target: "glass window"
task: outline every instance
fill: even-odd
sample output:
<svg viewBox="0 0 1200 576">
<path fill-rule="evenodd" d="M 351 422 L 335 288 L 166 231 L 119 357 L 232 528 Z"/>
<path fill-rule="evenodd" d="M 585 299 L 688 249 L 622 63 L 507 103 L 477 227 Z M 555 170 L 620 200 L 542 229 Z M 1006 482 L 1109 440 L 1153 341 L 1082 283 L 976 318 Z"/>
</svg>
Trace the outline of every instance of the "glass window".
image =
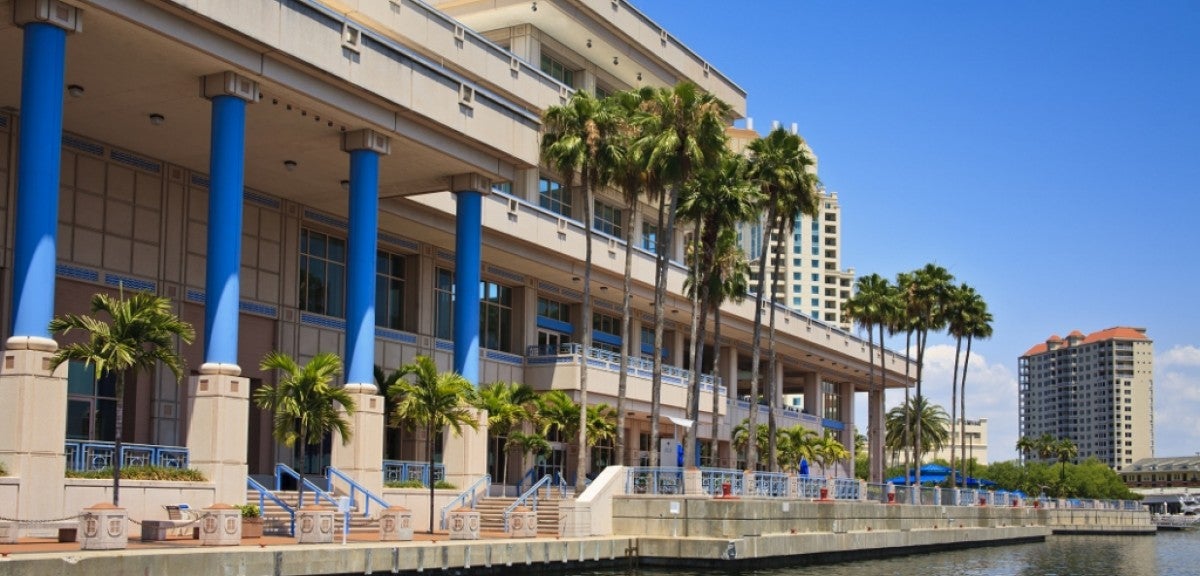
<svg viewBox="0 0 1200 576">
<path fill-rule="evenodd" d="M 621 344 L 620 327 L 621 320 L 617 317 L 599 313 L 593 313 L 593 318 L 592 327 L 594 332 L 592 346 L 596 348 L 616 353 L 620 353 Z"/>
<path fill-rule="evenodd" d="M 512 288 L 484 280 L 480 284 L 480 347 L 488 349 L 511 352 L 512 314 Z M 435 336 L 442 339 L 453 339 L 453 305 L 455 294 L 454 273 L 438 267 L 435 271 Z"/>
<path fill-rule="evenodd" d="M 594 222 L 593 226 L 595 230 L 605 233 L 618 238 L 624 238 L 621 224 L 622 214 L 622 210 L 614 206 L 598 202 L 595 205 Z"/>
<path fill-rule="evenodd" d="M 111 441 L 115 439 L 115 415 L 116 411 L 115 376 L 109 373 L 97 380 L 94 365 L 89 366 L 81 362 L 71 361 L 68 365 L 68 394 L 66 438 L 80 440 Z"/>
<path fill-rule="evenodd" d="M 301 235 L 300 258 L 300 310 L 337 317 L 344 317 L 346 243 L 344 239 L 302 228 Z"/>
<path fill-rule="evenodd" d="M 574 87 L 574 71 L 569 69 L 562 63 L 545 54 L 541 54 L 541 71 L 547 74 L 566 85 Z"/>
<path fill-rule="evenodd" d="M 562 322 L 569 322 L 569 305 L 564 303 L 542 297 L 538 297 L 538 304 L 537 315 Z"/>
<path fill-rule="evenodd" d="M 641 245 L 643 249 L 653 252 L 656 250 L 657 225 L 646 222 L 642 222 L 642 232 Z"/>
<path fill-rule="evenodd" d="M 491 186 L 492 191 L 510 195 L 512 194 L 512 182 L 493 182 Z"/>
<path fill-rule="evenodd" d="M 841 396 L 838 392 L 835 384 L 827 382 L 822 382 L 821 387 L 823 396 L 824 418 L 831 420 L 838 421 L 842 421 L 841 406 Z"/>
<path fill-rule="evenodd" d="M 438 267 L 435 272 L 435 337 L 443 339 L 453 339 L 453 306 L 455 285 L 453 272 Z"/>
<path fill-rule="evenodd" d="M 399 330 L 404 329 L 404 298 L 406 267 L 406 258 L 402 255 L 378 251 L 376 269 L 376 325 Z"/>
<path fill-rule="evenodd" d="M 561 183 L 554 180 L 542 177 L 539 181 L 539 206 L 550 211 L 567 217 L 571 217 L 571 204 L 569 192 L 563 187 Z"/>
</svg>

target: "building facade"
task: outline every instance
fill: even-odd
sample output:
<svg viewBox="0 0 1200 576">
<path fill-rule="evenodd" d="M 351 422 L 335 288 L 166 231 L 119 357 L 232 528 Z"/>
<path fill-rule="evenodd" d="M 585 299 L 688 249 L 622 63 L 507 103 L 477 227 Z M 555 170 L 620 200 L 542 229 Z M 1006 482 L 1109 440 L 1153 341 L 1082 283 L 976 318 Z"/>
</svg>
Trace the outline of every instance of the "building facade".
<svg viewBox="0 0 1200 576">
<path fill-rule="evenodd" d="M 1056 439 L 1069 438 L 1078 447 L 1078 459 L 1094 457 L 1118 470 L 1153 455 L 1153 348 L 1144 328 L 1114 327 L 1086 335 L 1075 330 L 1065 338 L 1053 336 L 1032 348 L 1019 358 L 1019 420 L 1021 436 L 1035 439 L 1047 434 Z"/>
<path fill-rule="evenodd" d="M 217 500 L 241 502 L 247 474 L 269 473 L 276 461 L 317 471 L 329 463 L 371 488 L 381 485 L 383 459 L 423 459 L 423 443 L 413 438 L 385 445 L 384 403 L 371 369 L 391 370 L 424 354 L 478 385 L 504 379 L 580 397 L 580 369 L 587 362 L 589 402 L 616 404 L 624 249 L 633 244 L 634 321 L 626 422 L 629 462 L 648 462 L 652 429 L 671 437 L 670 417 L 683 417 L 687 394 L 690 303 L 683 290 L 681 231 L 672 240 L 663 350 L 652 347 L 654 243 L 665 240 L 646 216 L 624 231 L 625 200 L 613 190 L 599 190 L 593 223 L 581 222 L 583 197 L 539 161 L 541 112 L 566 102 L 573 90 L 610 91 L 691 81 L 731 104 L 730 124 L 745 114 L 745 91 L 624 0 L 383 2 L 247 1 L 0 0 L 0 74 L 15 81 L 0 84 L 0 204 L 3 248 L 5 367 L 0 373 L 0 457 L 19 480 L 18 497 L 0 511 L 34 518 L 61 515 L 47 494 L 61 493 L 65 440 L 111 440 L 114 406 L 125 402 L 125 441 L 188 447 L 191 463 L 218 485 Z M 50 370 L 47 360 L 58 344 L 45 327 L 54 315 L 86 312 L 92 293 L 142 289 L 168 297 L 198 332 L 197 342 L 181 348 L 192 374 L 182 386 L 164 372 L 140 376 L 121 400 L 79 366 Z M 855 394 L 867 390 L 868 343 L 805 313 L 782 311 L 777 342 L 779 393 L 801 393 L 812 401 L 780 415 L 782 426 L 802 425 L 834 434 L 851 447 Z M 248 403 L 252 389 L 275 378 L 258 364 L 273 349 L 305 361 L 320 352 L 335 352 L 345 359 L 344 385 L 357 399 L 352 443 L 332 440 L 305 463 L 271 439 L 270 418 Z M 721 364 L 701 367 L 699 438 L 723 438 L 756 407 L 738 399 L 749 389 L 753 301 L 724 306 L 721 342 L 705 341 L 708 359 L 719 346 Z M 483 431 L 447 439 L 439 458 L 458 485 L 507 465 L 517 478 L 531 465 L 488 454 Z M 581 318 L 585 224 L 594 228 L 593 316 Z M 650 422 L 652 361 L 663 357 L 662 422 Z M 572 446 L 565 438 L 542 464 L 574 476 Z M 906 358 L 885 353 L 888 386 L 903 386 Z M 737 466 L 727 440 L 702 456 L 704 464 Z M 609 449 L 592 457 L 593 468 L 618 459 Z M 591 329 L 596 346 L 583 351 L 577 343 Z M 642 201 L 641 215 L 657 207 Z"/>
</svg>

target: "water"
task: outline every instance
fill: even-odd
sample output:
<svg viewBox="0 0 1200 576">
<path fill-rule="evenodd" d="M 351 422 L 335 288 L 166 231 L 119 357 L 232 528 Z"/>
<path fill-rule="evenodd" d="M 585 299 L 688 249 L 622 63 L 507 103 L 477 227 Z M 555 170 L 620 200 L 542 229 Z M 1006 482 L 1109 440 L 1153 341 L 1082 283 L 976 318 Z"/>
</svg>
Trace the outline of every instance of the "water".
<svg viewBox="0 0 1200 576">
<path fill-rule="evenodd" d="M 635 576 L 712 576 L 716 574 L 734 574 L 738 576 L 1074 576 L 1200 576 L 1200 532 L 1167 532 L 1152 536 L 1050 536 L 1046 542 L 913 555 L 888 559 L 832 564 L 724 572 L 650 568 L 638 570 Z M 598 572 L 589 576 L 624 576 L 624 572 Z"/>
</svg>

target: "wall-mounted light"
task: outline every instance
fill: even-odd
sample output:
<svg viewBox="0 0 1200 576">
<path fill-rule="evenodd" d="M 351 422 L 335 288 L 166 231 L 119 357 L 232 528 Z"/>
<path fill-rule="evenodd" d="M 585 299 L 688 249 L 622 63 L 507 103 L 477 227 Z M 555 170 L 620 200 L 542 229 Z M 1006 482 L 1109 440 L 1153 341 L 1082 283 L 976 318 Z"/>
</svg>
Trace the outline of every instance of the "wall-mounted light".
<svg viewBox="0 0 1200 576">
<path fill-rule="evenodd" d="M 572 277 L 572 281 L 575 282 L 579 282 L 580 280 L 580 278 L 576 276 L 577 277 Z"/>
<path fill-rule="evenodd" d="M 291 172 L 295 170 L 298 164 L 292 160 L 285 160 L 283 163 L 284 168 L 289 172 Z"/>
<path fill-rule="evenodd" d="M 601 286 L 599 287 L 600 291 L 607 291 L 608 289 L 608 287 L 606 286 Z"/>
<path fill-rule="evenodd" d="M 79 85 L 73 84 L 66 87 L 67 92 L 69 96 L 73 98 L 77 98 L 82 97 L 85 91 L 84 87 Z"/>
<path fill-rule="evenodd" d="M 343 191 L 349 191 L 350 189 L 350 184 L 349 180 L 340 180 L 340 185 Z"/>
<path fill-rule="evenodd" d="M 637 81 L 641 81 L 642 79 L 642 73 L 640 72 L 638 72 L 636 76 Z"/>
<path fill-rule="evenodd" d="M 538 10 L 537 3 L 535 0 L 531 5 L 531 11 L 535 12 Z"/>
<path fill-rule="evenodd" d="M 614 56 L 612 61 L 614 65 L 619 65 L 619 58 L 618 56 Z"/>
<path fill-rule="evenodd" d="M 586 46 L 587 48 L 591 48 L 592 46 L 592 41 L 589 37 L 586 42 Z"/>
<path fill-rule="evenodd" d="M 165 117 L 162 115 L 157 113 L 153 113 L 149 115 L 149 120 L 152 125 L 157 126 L 162 125 L 165 121 Z"/>
</svg>

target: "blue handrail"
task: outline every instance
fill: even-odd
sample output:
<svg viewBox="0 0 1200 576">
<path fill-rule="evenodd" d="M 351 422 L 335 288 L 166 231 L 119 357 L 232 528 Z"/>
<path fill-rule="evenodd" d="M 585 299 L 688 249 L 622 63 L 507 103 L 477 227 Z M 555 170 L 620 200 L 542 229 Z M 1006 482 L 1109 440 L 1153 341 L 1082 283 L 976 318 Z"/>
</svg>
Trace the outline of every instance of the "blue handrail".
<svg viewBox="0 0 1200 576">
<path fill-rule="evenodd" d="M 531 483 L 535 481 L 536 475 L 536 466 L 529 469 L 521 478 L 517 480 L 516 489 L 516 493 L 519 494 L 523 493 L 522 487 L 527 481 Z"/>
<path fill-rule="evenodd" d="M 470 508 L 475 509 L 478 498 L 478 493 L 481 487 L 485 496 L 489 493 L 491 480 L 490 475 L 485 474 L 483 476 L 441 509 L 440 522 L 441 529 L 446 529 L 448 525 L 447 516 L 448 512 L 466 503 L 469 497 L 470 503 Z"/>
<path fill-rule="evenodd" d="M 536 513 L 537 507 L 539 490 L 544 486 L 549 490 L 553 483 L 553 476 L 549 475 L 545 475 L 517 498 L 517 499 L 504 510 L 503 515 L 503 524 L 506 531 L 509 531 L 509 516 L 517 507 L 525 504 L 528 500 L 532 500 L 530 507 Z M 557 476 L 561 479 L 561 473 Z"/>
<path fill-rule="evenodd" d="M 290 467 L 282 463 L 277 463 L 274 470 L 275 490 L 282 490 L 282 475 L 286 475 L 296 479 L 298 483 L 301 478 L 300 474 Z M 331 506 L 337 507 L 337 503 L 330 494 L 318 487 L 306 477 L 302 480 L 304 485 L 314 493 L 313 504 L 319 504 L 320 500 L 324 498 Z M 298 500 L 297 507 L 302 508 L 303 501 Z"/>
<path fill-rule="evenodd" d="M 260 514 L 265 515 L 265 504 L 268 499 L 288 513 L 290 518 L 289 535 L 294 537 L 295 533 L 295 510 L 277 497 L 266 488 L 249 476 L 247 478 L 247 486 L 259 493 L 259 506 Z"/>
<path fill-rule="evenodd" d="M 333 493 L 333 481 L 335 476 L 350 485 L 350 491 L 349 496 L 352 504 L 357 505 L 356 492 L 361 493 L 364 499 L 364 504 L 363 517 L 369 517 L 370 513 L 370 505 L 372 501 L 378 504 L 381 509 L 386 509 L 391 505 L 384 500 L 371 492 L 348 476 L 332 466 L 327 466 L 327 492 Z"/>
</svg>

